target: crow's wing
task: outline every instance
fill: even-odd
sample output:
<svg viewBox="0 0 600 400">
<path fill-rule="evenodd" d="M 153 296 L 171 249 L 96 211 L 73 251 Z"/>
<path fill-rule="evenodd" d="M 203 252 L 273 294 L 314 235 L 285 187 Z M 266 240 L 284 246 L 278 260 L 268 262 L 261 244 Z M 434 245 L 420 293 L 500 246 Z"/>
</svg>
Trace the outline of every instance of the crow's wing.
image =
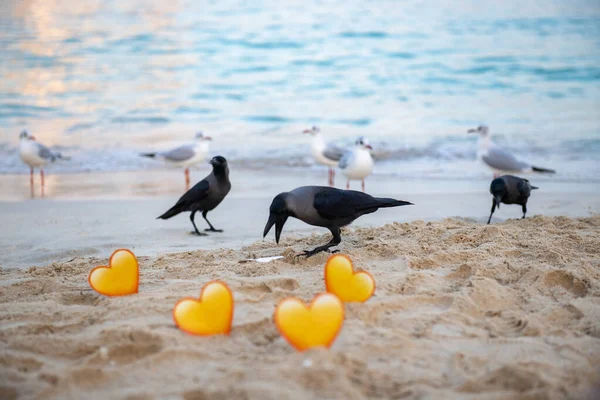
<svg viewBox="0 0 600 400">
<path fill-rule="evenodd" d="M 210 187 L 209 182 L 205 179 L 204 179 L 195 185 L 182 196 L 178 201 L 174 207 L 187 206 L 198 202 L 203 199 L 208 195 L 210 191 Z"/>
<path fill-rule="evenodd" d="M 517 184 L 517 188 L 519 192 L 522 197 L 529 197 L 531 193 L 531 185 L 530 185 L 528 180 L 523 179 Z"/>
<path fill-rule="evenodd" d="M 353 191 L 345 191 L 329 188 L 324 188 L 314 195 L 313 206 L 322 218 L 333 220 L 340 218 L 345 218 L 358 216 L 370 211 L 374 211 L 379 207 L 379 203 L 376 199 L 369 195 L 361 192 Z"/>
</svg>

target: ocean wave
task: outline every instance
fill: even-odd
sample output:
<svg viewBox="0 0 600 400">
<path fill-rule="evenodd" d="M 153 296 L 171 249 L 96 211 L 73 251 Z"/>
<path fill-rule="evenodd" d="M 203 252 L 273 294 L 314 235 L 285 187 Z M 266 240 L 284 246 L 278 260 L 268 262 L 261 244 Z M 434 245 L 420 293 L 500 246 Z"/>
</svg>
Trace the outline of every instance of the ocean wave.
<svg viewBox="0 0 600 400">
<path fill-rule="evenodd" d="M 379 173 L 401 175 L 405 173 L 440 176 L 458 176 L 465 165 L 472 163 L 476 160 L 476 147 L 474 141 L 459 137 L 450 136 L 434 140 L 422 145 L 393 143 L 385 140 L 373 140 L 373 156 Z M 550 147 L 515 142 L 505 143 L 508 150 L 515 152 L 525 159 L 536 160 L 547 160 L 549 166 L 570 173 L 561 175 L 563 179 L 596 179 L 596 173 L 589 166 L 597 165 L 596 156 L 600 150 L 600 139 L 591 138 L 584 140 L 570 140 L 562 141 Z M 55 150 L 71 157 L 71 161 L 58 161 L 47 168 L 55 173 L 101 172 L 147 170 L 166 168 L 162 162 L 141 157 L 138 149 L 130 148 L 112 148 L 94 149 L 56 146 Z M 232 165 L 238 168 L 263 169 L 276 167 L 321 169 L 311 157 L 308 145 L 283 146 L 276 148 L 266 148 L 260 144 L 253 147 L 214 147 L 210 154 L 220 154 L 226 157 Z M 28 169 L 18 157 L 18 148 L 12 143 L 0 143 L 0 174 L 27 173 Z M 586 169 L 578 170 L 577 165 L 588 165 Z M 560 153 L 555 152 L 557 148 L 561 149 Z"/>
</svg>

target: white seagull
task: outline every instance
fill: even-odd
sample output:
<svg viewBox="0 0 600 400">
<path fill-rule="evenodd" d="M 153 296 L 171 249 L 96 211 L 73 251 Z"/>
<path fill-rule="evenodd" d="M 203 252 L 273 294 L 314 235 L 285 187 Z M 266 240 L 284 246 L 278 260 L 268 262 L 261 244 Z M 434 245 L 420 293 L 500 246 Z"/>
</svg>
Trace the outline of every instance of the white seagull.
<svg viewBox="0 0 600 400">
<path fill-rule="evenodd" d="M 536 167 L 525 161 L 519 160 L 516 156 L 504 149 L 503 149 L 492 142 L 488 127 L 484 125 L 480 125 L 477 129 L 469 129 L 467 133 L 476 133 L 479 135 L 477 156 L 481 160 L 494 171 L 494 178 L 506 173 L 528 173 L 533 172 L 555 174 L 554 170 L 544 168 Z"/>
<path fill-rule="evenodd" d="M 369 143 L 367 137 L 362 136 L 357 139 L 353 148 L 344 152 L 339 162 L 339 167 L 347 178 L 347 183 L 346 188 L 349 189 L 351 180 L 362 180 L 362 191 L 365 192 L 365 178 L 372 173 L 374 162 L 371 153 L 372 147 Z"/>
<path fill-rule="evenodd" d="M 206 136 L 203 132 L 197 132 L 195 135 L 195 143 L 184 145 L 162 152 L 142 153 L 141 156 L 158 159 L 160 159 L 169 165 L 177 167 L 184 167 L 186 191 L 190 189 L 190 181 L 189 168 L 205 160 L 209 150 L 209 141 L 213 140 L 210 136 Z"/>
<path fill-rule="evenodd" d="M 310 129 L 304 130 L 302 134 L 309 134 L 312 136 L 311 147 L 311 152 L 313 156 L 318 163 L 329 167 L 329 175 L 328 180 L 329 186 L 334 186 L 335 172 L 334 167 L 338 166 L 338 163 L 343 154 L 344 150 L 334 145 L 326 143 L 326 142 L 318 127 L 314 126 Z"/>
<path fill-rule="evenodd" d="M 62 156 L 60 152 L 55 152 L 37 141 L 35 137 L 31 135 L 26 131 L 22 131 L 19 136 L 20 140 L 19 147 L 19 155 L 22 161 L 30 167 L 30 182 L 31 196 L 34 197 L 34 168 L 40 168 L 41 188 L 41 196 L 44 197 L 44 188 L 45 184 L 44 179 L 44 166 L 59 159 L 69 160 L 69 157 Z"/>
</svg>

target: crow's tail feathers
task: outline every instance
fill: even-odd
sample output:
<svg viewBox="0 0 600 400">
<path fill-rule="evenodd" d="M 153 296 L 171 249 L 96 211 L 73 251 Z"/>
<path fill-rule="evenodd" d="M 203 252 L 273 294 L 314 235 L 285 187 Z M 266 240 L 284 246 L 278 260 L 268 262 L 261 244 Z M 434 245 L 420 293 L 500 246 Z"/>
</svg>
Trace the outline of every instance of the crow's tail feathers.
<svg viewBox="0 0 600 400">
<path fill-rule="evenodd" d="M 378 203 L 378 207 L 382 208 L 391 207 L 404 206 L 408 205 L 412 205 L 414 204 L 409 202 L 388 198 L 374 198 L 376 199 Z"/>
<path fill-rule="evenodd" d="M 532 166 L 532 169 L 534 172 L 545 173 L 553 174 L 557 172 L 555 170 L 543 168 Z"/>
<path fill-rule="evenodd" d="M 177 206 L 174 206 L 163 214 L 160 216 L 156 218 L 159 219 L 168 219 L 172 217 L 177 215 L 182 212 Z"/>
</svg>

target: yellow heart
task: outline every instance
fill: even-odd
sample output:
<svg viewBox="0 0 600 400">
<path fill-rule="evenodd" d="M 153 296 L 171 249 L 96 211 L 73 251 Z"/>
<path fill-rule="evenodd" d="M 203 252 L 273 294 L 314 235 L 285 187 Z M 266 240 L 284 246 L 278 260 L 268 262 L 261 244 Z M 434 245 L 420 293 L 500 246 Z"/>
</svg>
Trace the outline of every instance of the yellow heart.
<svg viewBox="0 0 600 400">
<path fill-rule="evenodd" d="M 334 341 L 341 329 L 344 318 L 344 306 L 338 297 L 329 293 L 323 293 L 316 296 L 308 307 L 298 298 L 287 298 L 280 302 L 276 308 L 274 316 L 275 323 L 281 335 L 294 347 L 300 352 L 310 348 L 321 346 L 329 347 Z"/>
<path fill-rule="evenodd" d="M 110 296 L 123 296 L 137 293 L 139 285 L 139 269 L 137 260 L 134 254 L 130 251 L 126 249 L 119 249 L 112 254 L 109 260 L 109 266 L 98 266 L 91 271 L 88 277 L 89 284 L 94 290 L 103 295 Z"/>
<path fill-rule="evenodd" d="M 233 317 L 234 305 L 233 295 L 230 289 L 225 283 L 218 281 L 213 281 L 206 284 L 201 290 L 199 299 L 189 297 L 179 300 L 174 307 L 173 312 L 173 317 L 176 325 L 182 330 L 191 334 L 205 336 L 219 334 L 230 334 Z"/>
<path fill-rule="evenodd" d="M 328 259 L 325 268 L 325 277 L 326 291 L 334 294 L 340 298 L 343 302 L 365 302 L 372 296 L 375 291 L 375 282 L 372 276 L 366 271 L 354 271 L 352 262 L 349 257 L 339 254 L 335 254 Z"/>
</svg>

